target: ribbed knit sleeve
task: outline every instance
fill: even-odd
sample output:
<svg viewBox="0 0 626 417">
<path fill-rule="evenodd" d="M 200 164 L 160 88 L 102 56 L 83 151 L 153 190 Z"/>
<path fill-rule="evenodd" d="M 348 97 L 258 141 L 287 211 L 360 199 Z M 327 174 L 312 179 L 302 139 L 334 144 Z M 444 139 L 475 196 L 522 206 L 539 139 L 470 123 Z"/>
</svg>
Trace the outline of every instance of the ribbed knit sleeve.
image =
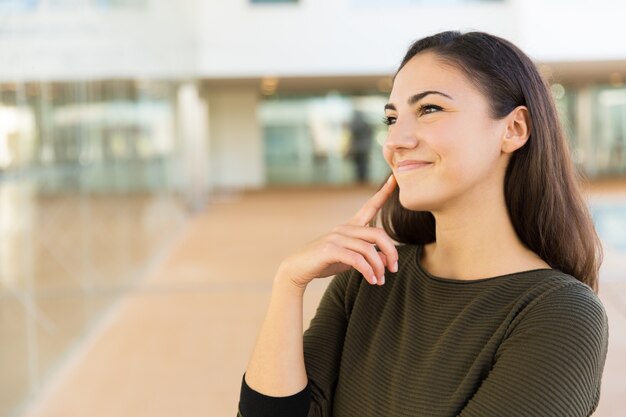
<svg viewBox="0 0 626 417">
<path fill-rule="evenodd" d="M 459 415 L 463 417 L 496 416 L 550 416 L 585 417 L 591 415 L 598 405 L 603 370 L 608 346 L 608 321 L 604 308 L 596 294 L 585 284 L 573 282 L 552 289 L 536 299 L 510 325 L 507 335 L 496 352 L 492 369 Z"/>
<path fill-rule="evenodd" d="M 336 276 L 326 290 L 308 329 L 304 333 L 304 356 L 306 369 L 312 396 L 311 405 L 308 417 L 328 417 L 332 416 L 333 397 L 339 372 L 345 334 L 349 319 L 351 304 L 347 289 L 348 285 L 358 285 L 357 278 L 351 269 Z"/>
</svg>

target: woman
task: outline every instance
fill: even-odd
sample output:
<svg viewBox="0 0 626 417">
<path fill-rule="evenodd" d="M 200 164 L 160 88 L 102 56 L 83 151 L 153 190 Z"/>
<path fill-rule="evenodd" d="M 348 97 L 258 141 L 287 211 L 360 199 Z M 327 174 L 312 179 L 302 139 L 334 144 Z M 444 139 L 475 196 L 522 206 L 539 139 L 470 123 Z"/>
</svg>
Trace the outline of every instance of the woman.
<svg viewBox="0 0 626 417">
<path fill-rule="evenodd" d="M 379 191 L 350 219 L 285 259 L 277 270 L 269 309 L 242 384 L 239 413 L 243 417 L 270 416 L 569 416 L 589 416 L 597 407 L 608 340 L 607 316 L 596 292 L 602 249 L 581 193 L 549 88 L 530 59 L 511 42 L 483 32 L 444 32 L 414 42 L 396 73 L 384 121 L 390 127 L 382 152 L 393 173 Z M 302 296 L 309 281 L 335 274 L 308 329 L 302 338 Z M 373 227 L 380 209 L 383 228 Z"/>
</svg>

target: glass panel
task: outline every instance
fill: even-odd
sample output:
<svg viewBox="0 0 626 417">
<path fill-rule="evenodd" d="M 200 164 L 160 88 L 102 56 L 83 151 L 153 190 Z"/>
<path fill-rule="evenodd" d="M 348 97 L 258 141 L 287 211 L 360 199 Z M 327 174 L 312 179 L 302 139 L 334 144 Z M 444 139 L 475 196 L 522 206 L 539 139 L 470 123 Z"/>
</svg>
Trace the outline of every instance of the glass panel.
<svg viewBox="0 0 626 417">
<path fill-rule="evenodd" d="M 607 203 L 595 202 L 589 205 L 592 216 L 594 220 L 594 225 L 602 240 L 604 248 L 611 251 L 616 250 L 622 252 L 626 252 L 626 235 L 623 230 L 626 230 L 626 204 L 615 202 Z"/>
<path fill-rule="evenodd" d="M 0 84 L 0 337 L 1 343 L 0 415 L 7 415 L 32 395 L 36 395 L 48 376 L 56 369 L 70 347 L 78 343 L 116 298 L 130 288 L 183 226 L 188 216 L 173 185 L 182 183 L 172 167 L 180 164 L 175 125 L 175 85 L 168 82 L 147 80 L 113 80 L 92 82 Z"/>
<path fill-rule="evenodd" d="M 4 150 L 0 159 L 0 168 L 12 167 L 12 171 L 32 160 L 31 173 L 39 172 L 38 189 L 45 193 L 84 189 L 99 191 L 161 190 L 170 186 L 169 172 L 171 156 L 175 154 L 173 135 L 174 123 L 169 84 L 155 85 L 146 82 L 140 91 L 133 83 L 117 81 L 85 84 L 73 84 L 31 85 L 27 87 L 28 94 L 22 106 L 16 106 L 16 97 L 10 97 L 11 86 L 5 86 L 6 104 L 0 108 L 0 116 L 9 121 L 0 130 L 0 149 Z"/>
<path fill-rule="evenodd" d="M 381 123 L 386 96 L 378 95 L 351 97 L 332 93 L 325 96 L 293 97 L 269 98 L 261 104 L 259 115 L 263 130 L 267 171 L 267 183 L 272 184 L 342 184 L 356 182 L 381 182 L 390 170 L 382 156 L 382 149 L 387 127 Z M 352 138 L 361 137 L 362 143 L 357 144 Z"/>
<path fill-rule="evenodd" d="M 598 86 L 595 90 L 593 96 L 593 137 L 591 153 L 599 176 L 614 176 L 626 173 L 626 157 L 625 153 L 626 141 L 626 87 L 619 87 Z"/>
<path fill-rule="evenodd" d="M 558 83 L 550 85 L 564 133 L 568 142 L 573 161 L 579 170 L 583 170 L 583 157 L 584 151 L 578 137 L 578 133 L 576 127 L 576 102 L 577 98 L 576 91 L 569 87 Z"/>
</svg>

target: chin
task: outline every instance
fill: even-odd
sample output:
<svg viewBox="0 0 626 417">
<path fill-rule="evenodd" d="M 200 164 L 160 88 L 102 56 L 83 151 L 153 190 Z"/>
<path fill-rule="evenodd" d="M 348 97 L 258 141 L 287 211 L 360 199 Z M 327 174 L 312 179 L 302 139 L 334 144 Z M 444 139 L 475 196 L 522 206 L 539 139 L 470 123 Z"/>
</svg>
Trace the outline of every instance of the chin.
<svg viewBox="0 0 626 417">
<path fill-rule="evenodd" d="M 442 200 L 441 196 L 433 196 L 423 192 L 418 189 L 412 189 L 408 193 L 404 187 L 405 192 L 404 193 L 400 187 L 398 198 L 401 206 L 408 210 L 415 211 L 426 211 L 431 212 L 438 211 L 441 207 L 445 205 L 445 201 Z"/>
<path fill-rule="evenodd" d="M 431 211 L 433 208 L 433 202 L 428 200 L 424 198 L 418 198 L 414 195 L 407 195 L 400 192 L 399 195 L 399 201 L 402 207 L 408 210 L 415 211 Z"/>
</svg>

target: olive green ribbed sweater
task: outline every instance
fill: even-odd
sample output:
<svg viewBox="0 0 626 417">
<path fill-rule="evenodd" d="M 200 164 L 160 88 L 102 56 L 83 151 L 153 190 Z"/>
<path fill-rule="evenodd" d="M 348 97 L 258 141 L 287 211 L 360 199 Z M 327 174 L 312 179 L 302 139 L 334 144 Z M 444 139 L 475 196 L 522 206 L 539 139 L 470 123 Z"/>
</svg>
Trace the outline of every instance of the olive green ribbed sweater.
<svg viewBox="0 0 626 417">
<path fill-rule="evenodd" d="M 330 284 L 304 337 L 304 353 L 311 397 L 308 416 L 330 417 L 473 416 L 589 416 L 597 407 L 608 342 L 608 321 L 603 305 L 591 288 L 569 275 L 554 269 L 539 269 L 478 280 L 466 281 L 435 277 L 422 268 L 419 261 L 422 246 L 405 245 L 397 247 L 400 259 L 398 273 L 386 272 L 386 285 L 370 286 L 355 269 L 337 275 Z M 265 397 L 279 403 L 282 398 Z M 242 417 L 256 417 L 250 411 Z"/>
</svg>

